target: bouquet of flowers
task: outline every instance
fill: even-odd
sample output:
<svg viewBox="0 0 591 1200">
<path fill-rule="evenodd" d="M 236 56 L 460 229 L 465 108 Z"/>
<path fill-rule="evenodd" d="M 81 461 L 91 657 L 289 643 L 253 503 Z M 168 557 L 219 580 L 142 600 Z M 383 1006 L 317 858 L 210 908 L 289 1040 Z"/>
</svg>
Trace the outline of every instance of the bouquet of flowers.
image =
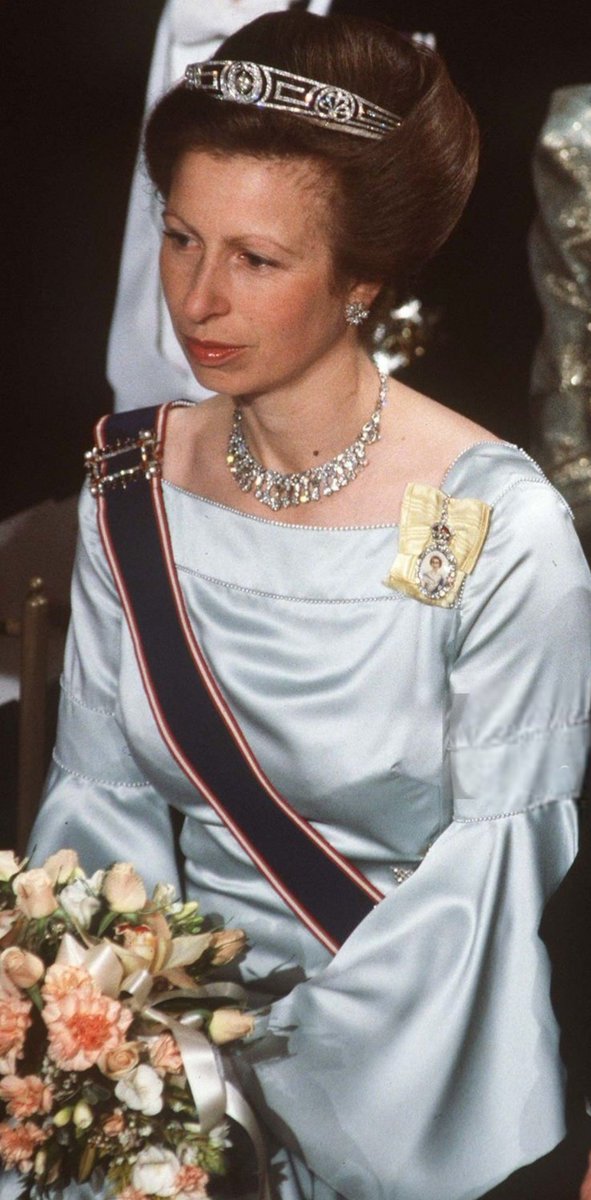
<svg viewBox="0 0 591 1200">
<path fill-rule="evenodd" d="M 215 1090 L 219 1082 L 213 1046 L 248 1034 L 253 1019 L 239 1007 L 241 992 L 237 985 L 207 981 L 213 969 L 230 961 L 246 947 L 242 930 L 204 931 L 198 904 L 177 902 L 171 885 L 159 884 L 149 899 L 142 879 L 130 863 L 118 863 L 87 878 L 74 851 L 61 849 L 39 869 L 30 869 L 9 850 L 0 855 L 0 1165 L 21 1172 L 23 1195 L 31 1199 L 53 1196 L 53 1189 L 88 1180 L 118 1200 L 145 1200 L 149 1197 L 200 1200 L 210 1195 L 209 1178 L 223 1172 L 229 1130 Z M 200 1086 L 205 1077 L 210 1093 L 201 1113 Z"/>
</svg>

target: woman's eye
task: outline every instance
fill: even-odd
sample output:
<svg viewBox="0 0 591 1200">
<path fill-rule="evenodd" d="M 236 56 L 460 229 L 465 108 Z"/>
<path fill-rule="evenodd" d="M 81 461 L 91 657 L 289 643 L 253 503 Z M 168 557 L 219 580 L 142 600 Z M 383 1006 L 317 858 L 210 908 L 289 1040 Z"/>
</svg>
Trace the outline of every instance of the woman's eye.
<svg viewBox="0 0 591 1200">
<path fill-rule="evenodd" d="M 164 228 L 162 232 L 164 236 L 181 249 L 186 249 L 191 244 L 192 240 L 190 236 L 176 230 Z"/>
<path fill-rule="evenodd" d="M 253 268 L 274 267 L 278 265 L 275 261 L 264 257 L 253 252 L 244 251 L 242 254 L 243 259 Z"/>
</svg>

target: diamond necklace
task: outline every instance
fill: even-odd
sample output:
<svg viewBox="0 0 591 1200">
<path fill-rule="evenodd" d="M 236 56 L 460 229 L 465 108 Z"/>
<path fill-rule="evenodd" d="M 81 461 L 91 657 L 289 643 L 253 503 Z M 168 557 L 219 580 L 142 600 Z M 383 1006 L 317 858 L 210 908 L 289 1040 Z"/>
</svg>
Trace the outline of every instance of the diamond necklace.
<svg viewBox="0 0 591 1200">
<path fill-rule="evenodd" d="M 312 501 L 318 501 L 337 492 L 355 479 L 367 462 L 366 447 L 380 439 L 380 426 L 382 410 L 386 401 L 388 376 L 379 371 L 379 394 L 376 408 L 355 439 L 347 448 L 325 463 L 302 472 L 284 473 L 266 468 L 252 456 L 247 446 L 243 430 L 241 408 L 235 407 L 226 460 L 231 472 L 242 491 L 253 492 L 255 498 L 274 511 Z"/>
</svg>

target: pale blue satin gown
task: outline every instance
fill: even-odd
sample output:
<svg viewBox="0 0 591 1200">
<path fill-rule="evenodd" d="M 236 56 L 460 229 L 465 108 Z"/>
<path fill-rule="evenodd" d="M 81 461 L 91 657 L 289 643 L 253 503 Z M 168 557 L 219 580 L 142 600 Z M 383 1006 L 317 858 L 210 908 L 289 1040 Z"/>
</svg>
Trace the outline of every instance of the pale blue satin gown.
<svg viewBox="0 0 591 1200">
<path fill-rule="evenodd" d="M 59 733 L 46 799 L 32 839 L 37 863 L 59 846 L 76 846 L 88 872 L 117 859 L 132 859 L 151 882 L 176 879 L 168 805 L 184 813 L 185 888 L 209 911 L 247 929 L 251 947 L 242 967 L 243 980 L 276 997 L 255 1038 L 238 1054 L 241 1077 L 277 1147 L 272 1195 L 289 1200 L 474 1200 L 518 1168 L 551 1150 L 564 1137 L 563 1076 L 549 994 L 549 964 L 538 931 L 542 909 L 574 858 L 577 834 L 576 804 L 587 753 L 591 674 L 589 574 L 565 504 L 526 455 L 511 446 L 482 442 L 459 457 L 442 482 L 450 496 L 478 498 L 493 506 L 489 535 L 457 609 L 435 607 L 384 586 L 398 546 L 396 525 L 349 528 L 299 527 L 241 513 L 164 484 L 165 501 L 182 589 L 204 652 L 267 774 L 298 809 L 387 895 L 333 958 L 287 909 L 173 762 L 157 731 L 141 683 L 130 638 L 96 527 L 94 501 L 84 492 Z M 398 884 L 404 867 L 417 868 Z"/>
</svg>

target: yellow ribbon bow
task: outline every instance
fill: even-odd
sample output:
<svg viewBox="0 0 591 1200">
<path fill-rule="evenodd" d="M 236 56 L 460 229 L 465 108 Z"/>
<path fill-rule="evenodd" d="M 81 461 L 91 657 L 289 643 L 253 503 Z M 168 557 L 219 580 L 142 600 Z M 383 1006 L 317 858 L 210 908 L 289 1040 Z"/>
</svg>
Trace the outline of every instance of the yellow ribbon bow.
<svg viewBox="0 0 591 1200">
<path fill-rule="evenodd" d="M 466 576 L 472 572 L 481 553 L 490 523 L 491 507 L 481 500 L 470 498 L 454 498 L 434 487 L 420 483 L 412 483 L 407 486 L 404 494 L 401 513 L 399 551 L 385 581 L 386 585 L 428 604 L 446 608 L 457 607 Z"/>
</svg>

